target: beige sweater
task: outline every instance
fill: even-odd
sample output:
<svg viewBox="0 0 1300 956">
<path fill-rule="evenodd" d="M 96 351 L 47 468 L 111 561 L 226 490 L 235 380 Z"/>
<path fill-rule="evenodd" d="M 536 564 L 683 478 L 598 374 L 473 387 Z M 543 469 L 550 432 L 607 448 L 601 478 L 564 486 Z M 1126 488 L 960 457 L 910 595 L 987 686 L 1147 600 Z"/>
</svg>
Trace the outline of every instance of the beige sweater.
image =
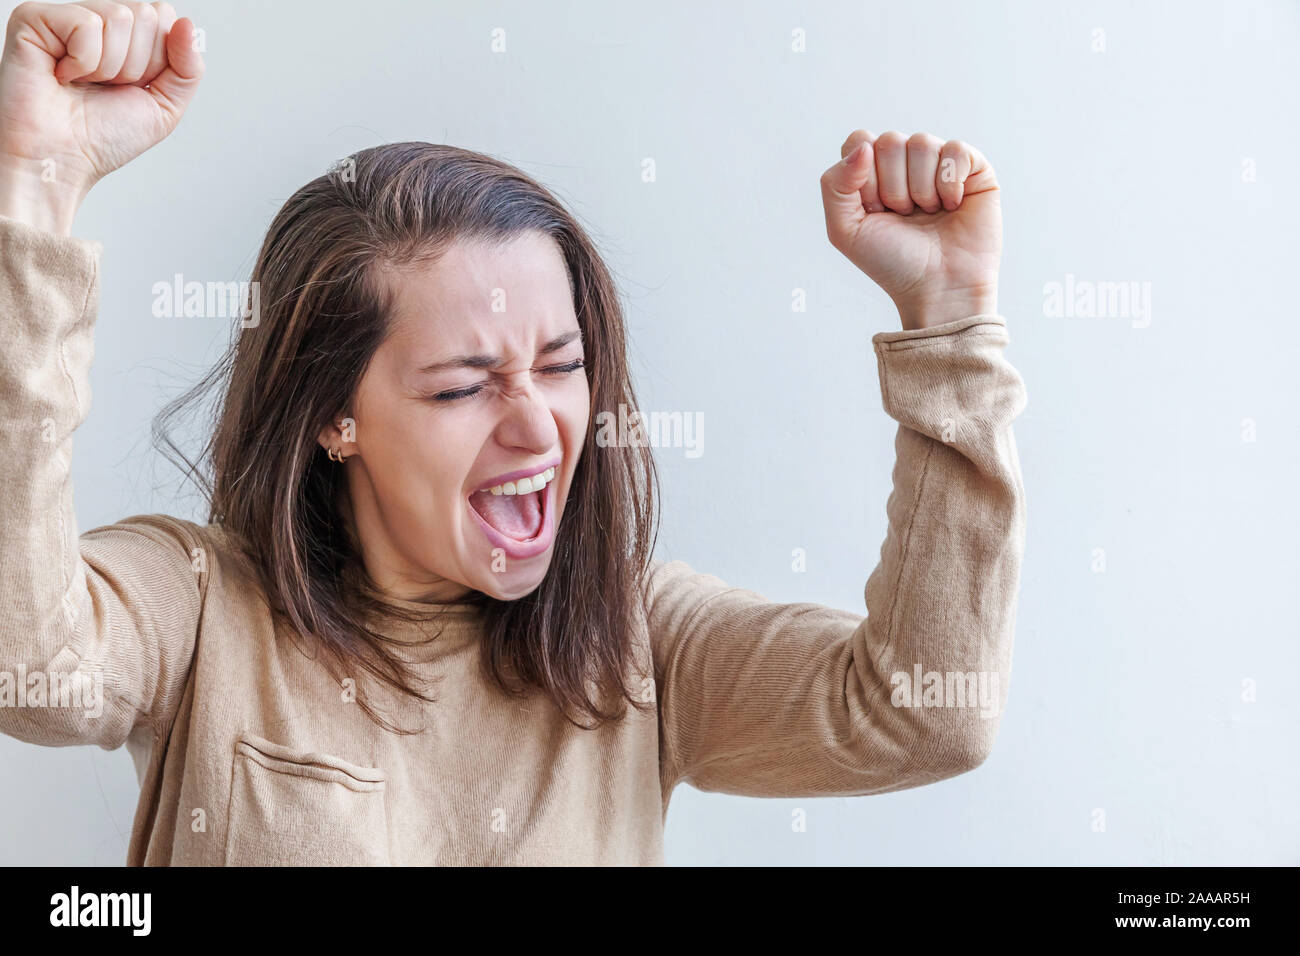
<svg viewBox="0 0 1300 956">
<path fill-rule="evenodd" d="M 488 686 L 478 672 L 476 611 L 468 605 L 426 606 L 428 620 L 446 626 L 442 638 L 407 656 L 440 677 L 437 703 L 389 711 L 423 733 L 399 738 L 373 725 L 341 686 L 273 625 L 254 577 L 218 528 L 158 515 L 135 517 L 78 535 L 69 473 L 72 433 L 87 415 L 101 245 L 0 218 L 0 455 L 5 471 L 0 499 L 0 732 L 40 745 L 128 747 L 142 786 L 126 862 L 130 864 L 662 864 L 663 821 L 675 785 L 753 796 L 860 796 L 924 785 L 974 768 L 988 756 L 1007 697 L 1025 519 L 1024 495 L 1011 423 L 1026 403 L 1022 379 L 1004 357 L 1005 320 L 985 314 L 926 329 L 874 335 L 885 412 L 899 422 L 886 540 L 865 588 L 866 615 L 807 603 L 776 603 L 675 561 L 654 564 L 654 599 L 635 636 L 639 670 L 658 707 L 597 731 L 578 730 L 541 697 L 513 703 Z"/>
</svg>

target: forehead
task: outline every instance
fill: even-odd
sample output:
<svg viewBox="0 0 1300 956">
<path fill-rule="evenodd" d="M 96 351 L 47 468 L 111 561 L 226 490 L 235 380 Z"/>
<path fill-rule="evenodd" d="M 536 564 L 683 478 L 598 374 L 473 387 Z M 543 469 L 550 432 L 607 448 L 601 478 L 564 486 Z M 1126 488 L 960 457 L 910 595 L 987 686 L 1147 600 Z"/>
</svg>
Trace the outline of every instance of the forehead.
<svg viewBox="0 0 1300 956">
<path fill-rule="evenodd" d="M 547 234 L 529 231 L 504 242 L 459 241 L 448 247 L 437 260 L 385 271 L 384 279 L 392 294 L 392 337 L 414 348 L 485 345 L 515 342 L 525 347 L 537 339 L 577 326 L 567 270 L 560 248 Z"/>
</svg>

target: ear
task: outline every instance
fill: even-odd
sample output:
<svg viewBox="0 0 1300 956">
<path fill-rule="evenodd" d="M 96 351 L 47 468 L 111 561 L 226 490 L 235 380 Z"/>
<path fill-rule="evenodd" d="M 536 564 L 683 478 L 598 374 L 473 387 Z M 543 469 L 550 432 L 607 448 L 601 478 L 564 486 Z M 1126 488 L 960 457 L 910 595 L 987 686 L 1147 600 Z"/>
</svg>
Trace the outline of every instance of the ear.
<svg viewBox="0 0 1300 956">
<path fill-rule="evenodd" d="M 335 425 L 331 424 L 321 429 L 318 435 L 318 444 L 327 451 L 337 447 L 341 444 L 340 431 Z"/>
<path fill-rule="evenodd" d="M 322 428 L 318 435 L 318 444 L 327 451 L 333 450 L 340 451 L 345 455 L 356 454 L 356 424 L 354 419 L 344 414 L 335 418 L 331 423 Z"/>
</svg>

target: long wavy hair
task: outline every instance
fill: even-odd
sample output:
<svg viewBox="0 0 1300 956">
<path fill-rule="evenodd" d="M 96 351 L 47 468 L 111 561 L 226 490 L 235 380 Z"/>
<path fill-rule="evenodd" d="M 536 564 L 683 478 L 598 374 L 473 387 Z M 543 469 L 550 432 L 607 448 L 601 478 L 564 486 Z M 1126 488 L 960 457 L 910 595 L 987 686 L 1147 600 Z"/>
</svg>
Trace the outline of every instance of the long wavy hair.
<svg viewBox="0 0 1300 956">
<path fill-rule="evenodd" d="M 483 618 L 482 665 L 496 687 L 513 696 L 540 689 L 575 725 L 592 728 L 625 715 L 627 701 L 640 708 L 644 698 L 625 683 L 639 601 L 645 601 L 649 561 L 657 534 L 659 486 L 652 453 L 644 444 L 603 447 L 593 454 L 598 412 L 638 408 L 628 370 L 623 313 L 612 277 L 585 231 L 547 189 L 517 168 L 485 154 L 441 144 L 405 142 L 372 147 L 348 157 L 292 195 L 271 222 L 251 275 L 261 298 L 258 322 L 237 331 L 223 358 L 194 387 L 165 406 L 153 424 L 156 444 L 205 494 L 211 523 L 230 533 L 256 569 L 273 614 L 324 651 L 323 661 L 333 676 L 365 673 L 411 697 L 432 702 L 404 661 L 390 651 L 393 640 L 372 626 L 373 612 L 402 613 L 377 601 L 346 519 L 346 483 L 317 441 L 318 433 L 348 408 L 369 362 L 389 331 L 391 295 L 377 276 L 381 268 L 433 260 L 456 241 L 507 240 L 530 230 L 550 235 L 564 255 L 583 341 L 592 414 L 547 574 L 537 589 L 518 600 L 502 601 L 474 591 Z M 205 447 L 193 460 L 170 438 L 174 420 L 219 386 L 224 386 Z M 392 724 L 358 694 L 367 716 L 392 732 L 411 733 Z"/>
</svg>

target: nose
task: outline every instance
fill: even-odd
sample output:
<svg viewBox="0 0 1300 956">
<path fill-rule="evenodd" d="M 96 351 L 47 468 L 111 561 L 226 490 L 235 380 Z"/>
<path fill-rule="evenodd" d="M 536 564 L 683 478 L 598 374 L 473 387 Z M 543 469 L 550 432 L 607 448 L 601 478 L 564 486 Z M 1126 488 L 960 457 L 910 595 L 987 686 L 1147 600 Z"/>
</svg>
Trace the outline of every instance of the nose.
<svg viewBox="0 0 1300 956">
<path fill-rule="evenodd" d="M 552 410 L 544 395 L 530 376 L 526 372 L 522 380 L 503 391 L 504 409 L 497 431 L 499 439 L 503 445 L 522 449 L 539 456 L 556 448 L 559 435 Z"/>
</svg>

